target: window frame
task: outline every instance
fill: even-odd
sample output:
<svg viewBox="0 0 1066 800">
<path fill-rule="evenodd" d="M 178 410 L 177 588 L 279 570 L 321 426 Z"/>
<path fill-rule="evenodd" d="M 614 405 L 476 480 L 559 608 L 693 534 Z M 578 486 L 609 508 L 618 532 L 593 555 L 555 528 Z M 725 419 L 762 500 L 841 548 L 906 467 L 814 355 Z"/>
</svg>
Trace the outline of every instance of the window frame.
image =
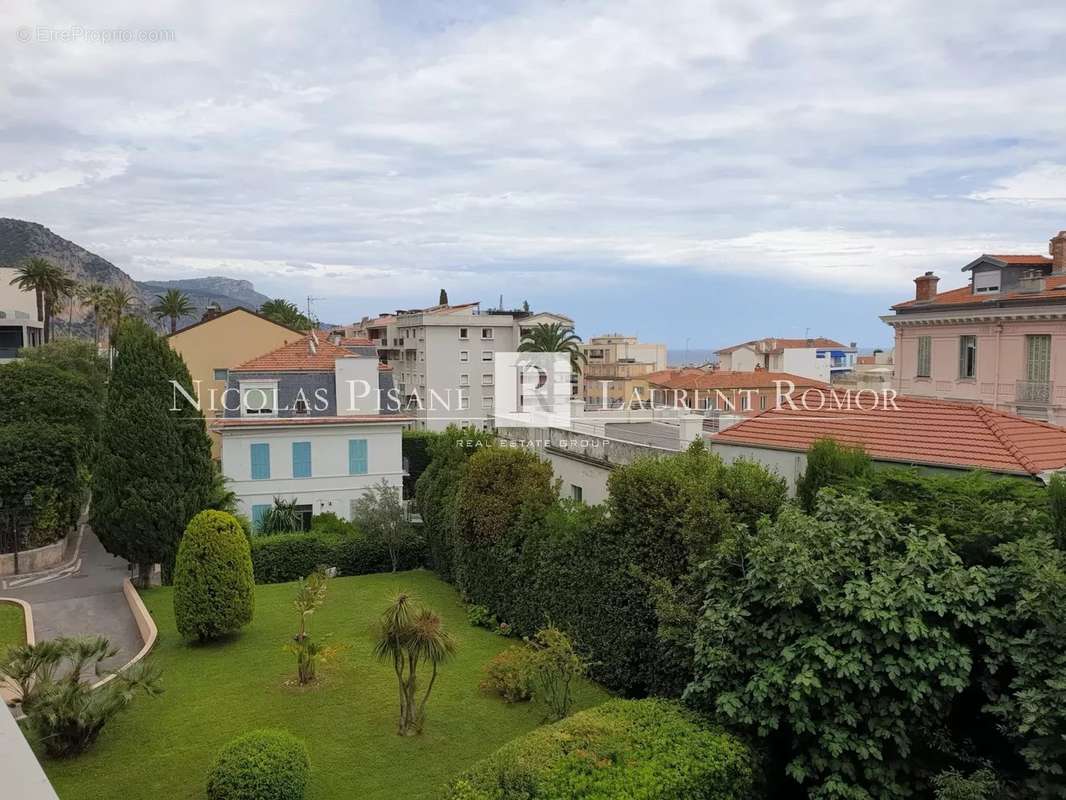
<svg viewBox="0 0 1066 800">
<path fill-rule="evenodd" d="M 977 339 L 976 335 L 960 335 L 959 340 L 959 371 L 958 378 L 961 380 L 976 380 L 977 364 Z M 972 359 L 967 356 L 972 353 Z"/>
<path fill-rule="evenodd" d="M 916 358 L 916 368 L 915 377 L 919 379 L 928 379 L 932 377 L 932 337 L 929 335 L 922 335 L 917 337 Z"/>
<path fill-rule="evenodd" d="M 369 474 L 369 449 L 368 440 L 364 438 L 357 439 L 348 439 L 348 472 L 349 476 L 365 475 Z"/>
</svg>

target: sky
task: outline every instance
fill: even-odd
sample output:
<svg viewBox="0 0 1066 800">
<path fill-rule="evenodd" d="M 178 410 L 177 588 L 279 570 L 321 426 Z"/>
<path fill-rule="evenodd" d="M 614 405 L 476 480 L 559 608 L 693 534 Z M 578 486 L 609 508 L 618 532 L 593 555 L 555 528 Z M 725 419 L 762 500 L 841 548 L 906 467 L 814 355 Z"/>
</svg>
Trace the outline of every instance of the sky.
<svg viewBox="0 0 1066 800">
<path fill-rule="evenodd" d="M 1048 239 L 1066 225 L 1066 18 L 1058 2 L 745 0 L 738 2 L 439 0 L 295 3 L 288 0 L 60 2 L 5 0 L 0 26 L 0 215 L 37 221 L 145 280 L 221 275 L 250 279 L 265 294 L 288 298 L 332 323 L 435 302 L 442 286 L 453 302 L 476 300 L 566 313 L 584 336 L 618 331 L 679 348 L 717 347 L 757 337 L 823 335 L 869 347 L 891 344 L 891 329 L 879 320 L 891 304 L 913 297 L 913 276 L 934 269 L 944 290 L 964 283 L 960 268 L 981 253 L 1046 253 Z"/>
</svg>

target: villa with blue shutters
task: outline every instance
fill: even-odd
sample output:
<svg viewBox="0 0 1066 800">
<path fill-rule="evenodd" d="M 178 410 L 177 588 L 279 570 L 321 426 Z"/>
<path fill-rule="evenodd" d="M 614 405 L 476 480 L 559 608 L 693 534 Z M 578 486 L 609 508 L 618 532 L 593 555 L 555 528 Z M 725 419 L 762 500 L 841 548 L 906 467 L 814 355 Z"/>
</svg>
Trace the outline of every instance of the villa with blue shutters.
<svg viewBox="0 0 1066 800">
<path fill-rule="evenodd" d="M 401 491 L 403 474 L 402 431 L 413 419 L 400 414 L 390 368 L 364 347 L 338 345 L 312 334 L 228 370 L 224 411 L 212 427 L 220 434 L 222 470 L 239 500 L 240 510 L 257 525 L 276 498 L 296 502 L 305 528 L 313 515 L 330 512 L 349 520 L 353 504 L 368 488 L 384 480 Z"/>
</svg>

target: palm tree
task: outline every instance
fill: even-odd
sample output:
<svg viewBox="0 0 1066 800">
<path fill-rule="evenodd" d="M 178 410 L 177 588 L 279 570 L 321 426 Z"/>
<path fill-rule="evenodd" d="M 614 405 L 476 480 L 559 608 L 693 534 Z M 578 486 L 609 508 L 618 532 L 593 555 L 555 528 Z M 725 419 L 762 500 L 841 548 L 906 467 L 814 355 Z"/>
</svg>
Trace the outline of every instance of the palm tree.
<svg viewBox="0 0 1066 800">
<path fill-rule="evenodd" d="M 106 290 L 103 307 L 109 328 L 109 343 L 113 340 L 115 331 L 125 313 L 133 309 L 138 301 L 138 297 L 128 290 L 120 286 L 115 286 Z"/>
<path fill-rule="evenodd" d="M 38 317 L 44 323 L 43 336 L 45 343 L 51 340 L 51 317 L 55 307 L 55 301 L 61 293 L 61 286 L 65 276 L 64 271 L 44 258 L 29 258 L 24 265 L 18 268 L 16 275 L 11 281 L 11 285 L 17 285 L 22 291 L 35 291 Z"/>
<path fill-rule="evenodd" d="M 161 295 L 156 295 L 156 302 L 149 310 L 159 319 L 170 318 L 170 333 L 174 334 L 177 329 L 177 322 L 180 318 L 193 315 L 195 307 L 186 294 L 175 288 L 171 288 Z"/>
<path fill-rule="evenodd" d="M 69 278 L 64 278 L 60 288 L 61 294 L 66 301 L 68 317 L 68 323 L 67 334 L 68 338 L 73 338 L 73 316 L 75 305 L 81 295 L 81 286 L 76 280 Z"/>
<path fill-rule="evenodd" d="M 425 708 L 437 677 L 439 665 L 452 656 L 456 649 L 455 641 L 443 628 L 439 614 L 429 609 L 415 607 L 413 596 L 405 592 L 398 593 L 387 610 L 383 613 L 374 649 L 375 655 L 383 661 L 391 662 L 397 677 L 400 700 L 400 716 L 398 730 L 399 735 L 410 735 L 421 732 L 425 719 Z M 429 662 L 433 673 L 423 696 L 417 704 L 417 669 L 420 664 Z"/>
<path fill-rule="evenodd" d="M 82 287 L 80 297 L 81 302 L 85 305 L 91 308 L 94 320 L 94 343 L 99 347 L 100 331 L 100 319 L 101 309 L 104 307 L 107 295 L 107 290 L 103 285 L 94 282 Z"/>
<path fill-rule="evenodd" d="M 581 338 L 576 335 L 571 327 L 558 323 L 545 324 L 541 323 L 523 334 L 518 350 L 522 352 L 568 353 L 570 358 L 571 369 L 575 376 L 581 376 L 582 368 L 587 359 L 585 353 L 581 349 Z"/>
<path fill-rule="evenodd" d="M 296 305 L 281 298 L 266 301 L 259 309 L 259 314 L 266 317 L 279 324 L 301 331 L 308 331 L 313 327 L 313 323 L 307 316 L 300 312 Z"/>
</svg>

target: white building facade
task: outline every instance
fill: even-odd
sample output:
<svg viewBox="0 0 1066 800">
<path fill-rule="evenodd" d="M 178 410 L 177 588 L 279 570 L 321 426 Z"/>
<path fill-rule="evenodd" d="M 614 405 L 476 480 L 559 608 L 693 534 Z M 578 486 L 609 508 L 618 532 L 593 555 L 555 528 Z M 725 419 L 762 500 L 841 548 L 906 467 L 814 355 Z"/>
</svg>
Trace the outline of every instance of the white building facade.
<svg viewBox="0 0 1066 800">
<path fill-rule="evenodd" d="M 24 347 L 37 347 L 43 342 L 43 321 L 38 317 L 35 292 L 24 291 L 10 284 L 17 274 L 16 268 L 0 267 L 0 364 L 16 358 L 19 350 Z"/>
</svg>

